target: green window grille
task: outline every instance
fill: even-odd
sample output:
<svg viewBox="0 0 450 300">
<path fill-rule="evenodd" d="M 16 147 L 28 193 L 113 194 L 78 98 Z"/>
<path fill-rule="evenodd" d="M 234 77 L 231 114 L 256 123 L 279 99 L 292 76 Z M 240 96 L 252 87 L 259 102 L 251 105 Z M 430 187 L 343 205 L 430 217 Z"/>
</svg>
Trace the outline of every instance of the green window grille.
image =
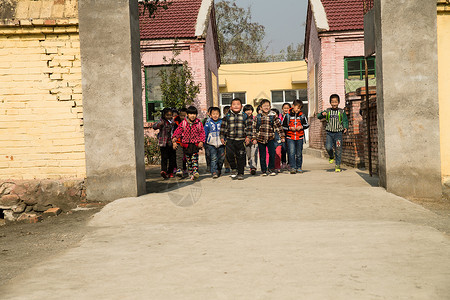
<svg viewBox="0 0 450 300">
<path fill-rule="evenodd" d="M 364 57 L 348 57 L 344 59 L 344 63 L 345 79 L 351 79 L 363 80 L 365 76 L 365 64 Z M 369 78 L 376 78 L 375 57 L 369 57 L 368 60 L 368 70 Z"/>
</svg>

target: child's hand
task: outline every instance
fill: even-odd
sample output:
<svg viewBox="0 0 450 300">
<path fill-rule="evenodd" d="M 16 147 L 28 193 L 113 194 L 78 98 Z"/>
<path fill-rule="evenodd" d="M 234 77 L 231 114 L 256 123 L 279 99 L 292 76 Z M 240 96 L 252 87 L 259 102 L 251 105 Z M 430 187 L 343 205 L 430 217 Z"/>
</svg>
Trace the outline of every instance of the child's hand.
<svg viewBox="0 0 450 300">
<path fill-rule="evenodd" d="M 203 148 L 203 142 L 199 142 L 198 145 L 198 146 L 200 149 Z"/>
<path fill-rule="evenodd" d="M 348 131 L 348 129 L 346 127 L 343 132 L 345 135 Z"/>
<path fill-rule="evenodd" d="M 178 147 L 178 144 L 176 143 L 177 142 L 173 143 L 173 148 L 175 151 Z"/>
<path fill-rule="evenodd" d="M 285 138 L 281 138 L 281 142 L 284 143 L 285 143 Z"/>
<path fill-rule="evenodd" d="M 224 139 L 221 139 L 221 142 L 224 146 L 226 143 Z"/>
<path fill-rule="evenodd" d="M 296 130 L 295 127 L 289 127 L 289 130 L 294 131 Z"/>
<path fill-rule="evenodd" d="M 173 138 L 172 140 L 173 144 L 176 144 L 177 140 L 177 138 Z"/>
<path fill-rule="evenodd" d="M 322 112 L 322 116 L 326 116 L 328 114 L 325 112 L 326 111 Z"/>
</svg>

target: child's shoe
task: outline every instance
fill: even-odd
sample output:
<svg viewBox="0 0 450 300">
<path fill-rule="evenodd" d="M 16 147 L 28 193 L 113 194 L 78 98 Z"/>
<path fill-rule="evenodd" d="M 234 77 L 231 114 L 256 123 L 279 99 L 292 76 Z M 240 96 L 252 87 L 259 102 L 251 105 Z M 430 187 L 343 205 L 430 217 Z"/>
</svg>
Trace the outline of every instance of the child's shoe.
<svg viewBox="0 0 450 300">
<path fill-rule="evenodd" d="M 332 164 L 336 161 L 334 159 L 330 158 L 329 161 L 330 164 Z"/>
<path fill-rule="evenodd" d="M 237 170 L 232 170 L 231 173 L 231 178 L 234 179 L 236 178 L 238 174 Z"/>
<path fill-rule="evenodd" d="M 255 168 L 251 168 L 250 173 L 252 174 L 250 175 L 255 175 L 256 173 L 256 169 Z"/>
<path fill-rule="evenodd" d="M 301 173 L 299 174 L 303 173 L 303 171 L 300 167 L 298 170 L 297 168 L 297 173 Z"/>
<path fill-rule="evenodd" d="M 176 176 L 182 178 L 183 176 L 183 171 L 181 169 L 177 169 L 176 174 Z"/>
<path fill-rule="evenodd" d="M 161 174 L 161 178 L 162 177 L 165 179 L 169 178 L 168 177 L 167 173 L 165 171 L 161 171 L 160 176 Z"/>
<path fill-rule="evenodd" d="M 340 166 L 338 165 L 336 165 L 335 168 L 335 172 L 341 172 Z"/>
<path fill-rule="evenodd" d="M 173 172 L 172 174 L 171 172 L 168 176 L 169 178 L 173 178 L 174 176 Z"/>
<path fill-rule="evenodd" d="M 290 171 L 290 174 L 296 174 L 296 170 L 292 168 Z"/>
<path fill-rule="evenodd" d="M 193 174 L 191 178 L 193 180 L 194 180 L 198 179 L 200 175 L 199 174 L 198 172 L 193 172 Z"/>
<path fill-rule="evenodd" d="M 237 180 L 244 180 L 244 175 L 242 174 L 238 174 L 237 176 Z"/>
<path fill-rule="evenodd" d="M 267 172 L 262 172 L 262 176 L 268 176 L 269 173 Z"/>
<path fill-rule="evenodd" d="M 276 170 L 271 170 L 269 175 L 272 176 L 276 176 L 277 174 Z"/>
<path fill-rule="evenodd" d="M 225 173 L 230 173 L 231 172 L 230 168 L 225 168 Z"/>
<path fill-rule="evenodd" d="M 213 179 L 217 179 L 219 177 L 217 173 L 213 173 L 212 176 Z"/>
</svg>

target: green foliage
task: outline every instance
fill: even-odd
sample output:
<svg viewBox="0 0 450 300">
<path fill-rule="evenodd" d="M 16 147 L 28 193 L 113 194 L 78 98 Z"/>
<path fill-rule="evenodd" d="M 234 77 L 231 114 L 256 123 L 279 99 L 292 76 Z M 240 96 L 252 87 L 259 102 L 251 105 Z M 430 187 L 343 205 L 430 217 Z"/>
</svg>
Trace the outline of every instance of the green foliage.
<svg viewBox="0 0 450 300">
<path fill-rule="evenodd" d="M 295 44 L 289 44 L 285 50 L 281 50 L 279 54 L 275 54 L 269 55 L 267 56 L 266 60 L 271 62 L 284 61 L 296 61 L 301 60 L 303 59 L 304 45 L 303 43 L 302 43 Z"/>
<path fill-rule="evenodd" d="M 142 4 L 144 8 L 143 13 L 144 15 L 147 11 L 149 17 L 154 18 L 155 16 L 155 12 L 156 12 L 158 8 L 162 8 L 166 10 L 172 2 L 171 2 L 167 0 L 143 0 Z"/>
<path fill-rule="evenodd" d="M 265 36 L 265 27 L 251 20 L 251 11 L 250 7 L 246 9 L 239 7 L 234 1 L 226 0 L 221 0 L 216 3 L 216 14 L 217 30 L 220 52 L 222 63 L 237 63 L 260 62 L 265 61 L 265 53 L 268 47 L 262 43 Z"/>
<path fill-rule="evenodd" d="M 147 164 L 156 164 L 159 162 L 160 156 L 160 148 L 158 144 L 158 139 L 154 137 L 145 136 L 145 143 L 144 148 L 145 152 L 145 156 Z"/>
<path fill-rule="evenodd" d="M 160 86 L 162 93 L 162 99 L 164 107 L 170 107 L 180 109 L 193 103 L 200 90 L 200 84 L 195 84 L 194 79 L 192 74 L 192 70 L 187 61 L 183 61 L 175 57 L 179 54 L 174 51 L 174 57 L 169 60 L 164 57 L 164 61 L 169 63 L 170 67 L 169 69 L 162 69 L 159 74 L 162 81 Z"/>
</svg>

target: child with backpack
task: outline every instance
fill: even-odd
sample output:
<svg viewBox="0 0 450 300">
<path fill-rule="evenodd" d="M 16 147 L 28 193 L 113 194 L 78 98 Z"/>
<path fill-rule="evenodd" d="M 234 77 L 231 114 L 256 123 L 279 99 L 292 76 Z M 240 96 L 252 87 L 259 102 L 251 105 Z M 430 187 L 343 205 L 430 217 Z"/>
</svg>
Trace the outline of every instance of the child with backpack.
<svg viewBox="0 0 450 300">
<path fill-rule="evenodd" d="M 160 131 L 157 135 L 158 143 L 160 147 L 161 159 L 161 176 L 166 179 L 173 177 L 173 172 L 176 165 L 176 156 L 175 151 L 172 144 L 173 122 L 172 117 L 172 110 L 169 108 L 164 108 L 161 113 L 161 118 L 159 122 L 152 124 L 153 129 Z"/>
<path fill-rule="evenodd" d="M 231 171 L 230 165 L 227 158 L 226 151 L 225 154 L 225 162 L 224 160 L 225 173 L 230 173 Z M 228 113 L 230 109 L 230 106 L 228 105 L 223 107 L 223 116 L 226 116 Z"/>
<path fill-rule="evenodd" d="M 243 180 L 244 178 L 244 170 L 246 162 L 246 152 L 245 145 L 250 143 L 251 130 L 251 121 L 243 111 L 242 113 L 242 101 L 238 98 L 234 98 L 231 103 L 231 107 L 229 112 L 222 120 L 222 124 L 220 130 L 220 136 L 222 143 L 226 145 L 226 155 L 232 171 L 231 177 L 234 179 Z"/>
<path fill-rule="evenodd" d="M 216 107 L 212 107 L 210 110 L 210 118 L 206 122 L 204 127 L 206 139 L 205 147 L 205 151 L 208 151 L 210 156 L 210 169 L 212 176 L 213 179 L 217 179 L 221 174 L 224 161 L 225 157 L 225 145 L 223 145 L 220 139 L 220 130 L 222 122 L 220 118 L 220 108 Z"/>
<path fill-rule="evenodd" d="M 348 129 L 348 120 L 346 115 L 343 109 L 338 108 L 340 101 L 340 97 L 336 94 L 332 94 L 330 97 L 330 101 L 331 107 L 323 111 L 317 115 L 318 119 L 326 119 L 326 141 L 325 148 L 329 155 L 329 163 L 331 164 L 335 162 L 335 172 L 341 172 L 341 167 L 340 169 L 342 151 L 343 133 L 345 134 Z"/>
<path fill-rule="evenodd" d="M 281 169 L 283 170 L 287 170 L 290 168 L 288 164 L 288 147 L 287 142 L 283 143 L 282 143 L 281 162 Z M 290 109 L 291 109 L 291 104 L 289 103 L 284 103 L 282 106 L 282 114 L 280 118 L 281 123 L 283 124 L 284 119 L 287 114 L 288 114 Z M 286 136 L 286 132 L 285 130 L 285 134 Z"/>
<path fill-rule="evenodd" d="M 173 143 L 176 143 L 177 139 L 181 137 L 181 145 L 183 149 L 183 152 L 186 157 L 188 168 L 189 174 L 192 180 L 195 180 L 199 178 L 199 167 L 198 163 L 199 155 L 199 150 L 203 148 L 203 144 L 205 140 L 205 134 L 203 126 L 201 122 L 197 117 L 198 113 L 197 108 L 191 106 L 187 108 L 187 117 L 183 120 L 175 131 L 173 135 Z"/>
<path fill-rule="evenodd" d="M 257 145 L 253 145 L 251 142 L 249 145 L 246 145 L 246 154 L 248 166 L 249 166 L 251 175 L 255 175 L 256 173 L 257 164 L 258 156 L 258 149 Z M 243 109 L 244 113 L 246 113 L 248 118 L 253 122 L 254 117 L 253 114 L 254 109 L 252 105 L 248 104 L 246 105 L 245 105 Z"/>
<path fill-rule="evenodd" d="M 288 153 L 289 157 L 290 169 L 290 174 L 303 173 L 302 166 L 303 159 L 302 154 L 304 139 L 304 129 L 310 128 L 306 117 L 301 110 L 302 110 L 303 104 L 301 100 L 295 100 L 292 107 L 289 112 L 284 118 L 283 123 L 283 128 L 286 132 L 286 137 Z"/>
<path fill-rule="evenodd" d="M 282 145 L 286 142 L 282 143 L 279 135 L 275 130 L 275 169 L 278 171 L 276 172 L 281 172 L 281 168 L 282 150 Z M 282 116 L 277 108 L 272 108 L 271 111 L 273 111 L 280 120 L 281 125 L 282 123 Z"/>
<path fill-rule="evenodd" d="M 254 145 L 258 145 L 260 159 L 261 171 L 263 176 L 270 175 L 274 177 L 277 173 L 275 169 L 275 148 L 276 144 L 275 137 L 275 131 L 279 134 L 281 142 L 285 142 L 285 135 L 278 117 L 271 109 L 271 105 L 269 100 L 263 99 L 260 104 L 261 106 L 261 113 L 258 114 L 253 121 L 252 126 L 252 141 Z M 269 153 L 269 163 L 267 166 L 266 157 L 266 148 Z"/>
</svg>

